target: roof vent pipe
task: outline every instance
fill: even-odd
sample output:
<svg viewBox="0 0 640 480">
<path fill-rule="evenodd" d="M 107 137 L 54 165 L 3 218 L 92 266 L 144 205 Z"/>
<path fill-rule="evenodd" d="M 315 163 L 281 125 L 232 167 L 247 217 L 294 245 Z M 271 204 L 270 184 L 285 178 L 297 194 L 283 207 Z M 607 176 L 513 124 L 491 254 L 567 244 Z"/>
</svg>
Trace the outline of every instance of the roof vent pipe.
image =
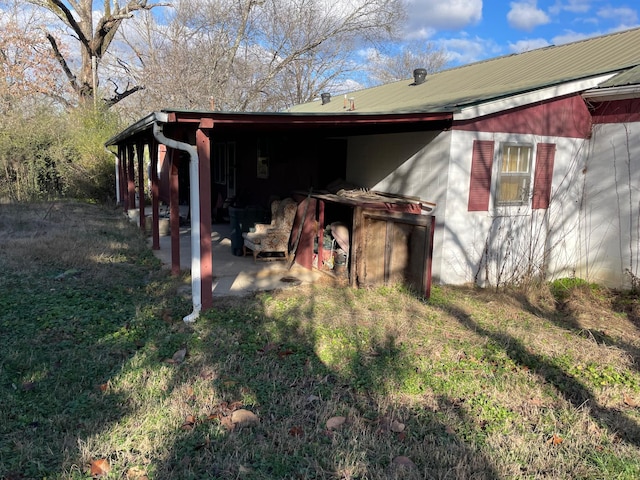
<svg viewBox="0 0 640 480">
<path fill-rule="evenodd" d="M 323 106 L 331 101 L 331 94 L 326 92 L 321 94 L 321 100 Z"/>
<path fill-rule="evenodd" d="M 427 74 L 427 70 L 423 68 L 418 68 L 413 71 L 414 81 L 414 85 L 419 85 L 425 82 Z"/>
</svg>

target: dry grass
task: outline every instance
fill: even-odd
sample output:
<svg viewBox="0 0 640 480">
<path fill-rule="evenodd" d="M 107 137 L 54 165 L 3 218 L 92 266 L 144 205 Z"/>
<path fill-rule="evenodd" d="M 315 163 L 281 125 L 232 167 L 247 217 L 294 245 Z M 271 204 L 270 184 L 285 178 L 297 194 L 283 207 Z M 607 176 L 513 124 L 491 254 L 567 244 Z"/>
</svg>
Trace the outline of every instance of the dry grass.
<svg viewBox="0 0 640 480">
<path fill-rule="evenodd" d="M 558 296 L 545 285 L 531 291 L 490 292 L 468 288 L 437 288 L 427 303 L 398 288 L 359 290 L 322 285 L 298 287 L 248 298 L 220 300 L 191 327 L 180 321 L 191 305 L 178 294 L 182 279 L 169 278 L 149 253 L 145 240 L 117 212 L 81 204 L 0 207 L 0 288 L 0 478 L 87 478 L 93 461 L 107 459 L 111 469 L 108 478 L 339 479 L 639 478 L 640 474 L 640 398 L 638 297 L 579 285 Z M 259 417 L 259 423 L 232 423 L 236 411 L 246 409 Z M 184 346 L 188 350 L 184 362 L 167 361 Z M 326 421 L 340 416 L 346 421 L 331 429 Z"/>
</svg>

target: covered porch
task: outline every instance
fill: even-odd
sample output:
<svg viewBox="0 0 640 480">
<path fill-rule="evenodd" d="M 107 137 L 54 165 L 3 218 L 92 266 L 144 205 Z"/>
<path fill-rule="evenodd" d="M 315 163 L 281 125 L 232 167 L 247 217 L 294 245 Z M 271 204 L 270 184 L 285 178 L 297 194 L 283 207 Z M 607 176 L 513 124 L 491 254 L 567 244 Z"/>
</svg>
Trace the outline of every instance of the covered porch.
<svg viewBox="0 0 640 480">
<path fill-rule="evenodd" d="M 222 263 L 213 261 L 213 234 L 218 225 L 228 221 L 229 208 L 255 207 L 268 211 L 272 199 L 294 196 L 301 206 L 307 192 L 326 193 L 325 187 L 332 182 L 345 180 L 349 137 L 417 130 L 445 128 L 451 121 L 450 114 L 347 114 L 339 115 L 272 113 L 237 113 L 174 111 L 163 111 L 150 114 L 111 139 L 105 144 L 116 148 L 117 198 L 124 210 L 150 211 L 150 215 L 138 215 L 140 229 L 150 229 L 152 249 L 162 252 L 173 273 L 179 274 L 187 257 L 192 277 L 193 311 L 184 321 L 194 321 L 201 311 L 212 307 L 215 288 L 214 279 L 225 275 L 214 275 L 213 268 L 222 272 Z M 314 235 L 322 243 L 315 210 L 299 208 L 292 234 L 292 241 L 302 236 L 307 242 L 306 256 L 303 265 L 310 269 L 308 244 Z M 159 230 L 161 203 L 169 207 L 169 237 L 162 242 Z M 181 223 L 189 225 L 188 240 L 181 233 Z M 186 218 L 180 215 L 180 209 L 187 206 Z M 229 248 L 226 252 L 238 254 L 238 249 Z M 188 254 L 183 250 L 186 242 L 189 246 Z M 241 261 L 253 262 L 249 257 Z"/>
</svg>

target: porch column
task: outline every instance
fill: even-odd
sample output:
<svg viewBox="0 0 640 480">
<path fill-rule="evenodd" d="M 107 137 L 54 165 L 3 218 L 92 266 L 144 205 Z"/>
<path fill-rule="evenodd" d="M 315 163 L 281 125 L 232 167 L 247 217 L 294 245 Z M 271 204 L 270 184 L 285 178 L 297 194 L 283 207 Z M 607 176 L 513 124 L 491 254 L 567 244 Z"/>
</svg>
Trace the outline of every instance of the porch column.
<svg viewBox="0 0 640 480">
<path fill-rule="evenodd" d="M 120 195 L 124 211 L 127 212 L 129 208 L 127 189 L 128 187 L 128 178 L 127 149 L 126 145 L 119 145 L 120 167 L 121 174 L 120 183 Z"/>
<path fill-rule="evenodd" d="M 115 155 L 115 166 L 114 170 L 115 174 L 115 191 L 114 191 L 116 198 L 116 205 L 120 204 L 121 197 L 120 192 L 121 194 L 120 183 L 121 177 L 120 166 L 121 162 L 120 157 L 120 151 L 119 146 L 116 146 L 117 152 Z"/>
<path fill-rule="evenodd" d="M 159 184 L 157 171 L 159 150 L 158 147 L 158 142 L 154 137 L 150 142 L 149 148 L 150 152 L 150 176 L 151 186 L 152 208 L 152 250 L 160 250 L 159 229 Z"/>
<path fill-rule="evenodd" d="M 146 227 L 145 208 L 144 169 L 144 149 L 145 145 L 140 139 L 135 145 L 138 168 L 138 186 L 139 208 L 139 223 L 140 229 L 144 232 Z"/>
<path fill-rule="evenodd" d="M 176 276 L 180 274 L 180 221 L 179 198 L 179 190 L 178 171 L 180 151 L 172 148 L 170 151 L 171 164 L 170 169 L 170 219 L 171 243 L 171 273 Z"/>
<path fill-rule="evenodd" d="M 127 145 L 127 185 L 128 209 L 133 209 L 136 207 L 135 196 L 135 181 L 134 162 L 133 163 L 134 156 L 134 145 Z"/>
<path fill-rule="evenodd" d="M 211 217 L 211 184 L 210 139 L 207 132 L 199 128 L 196 132 L 196 145 L 198 156 L 199 182 L 200 233 L 200 263 L 201 285 L 201 297 L 202 311 L 205 311 L 213 306 L 213 300 L 212 289 L 213 285 L 212 262 Z"/>
</svg>

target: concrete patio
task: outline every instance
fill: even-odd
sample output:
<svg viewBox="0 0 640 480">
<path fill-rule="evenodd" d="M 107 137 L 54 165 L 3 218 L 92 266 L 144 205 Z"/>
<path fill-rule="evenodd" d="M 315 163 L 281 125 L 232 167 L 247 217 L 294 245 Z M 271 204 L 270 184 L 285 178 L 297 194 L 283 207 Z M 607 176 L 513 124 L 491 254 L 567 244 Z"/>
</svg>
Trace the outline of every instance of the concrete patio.
<svg viewBox="0 0 640 480">
<path fill-rule="evenodd" d="M 289 288 L 305 283 L 314 283 L 327 275 L 315 270 L 308 270 L 294 263 L 290 270 L 288 266 L 289 262 L 282 260 L 254 260 L 252 255 L 242 256 L 236 256 L 232 254 L 231 241 L 231 227 L 229 223 L 212 224 L 212 235 L 213 293 L 214 297 L 247 295 L 260 291 L 268 291 Z M 191 252 L 190 227 L 182 227 L 180 233 L 180 264 L 182 270 L 191 271 Z M 160 236 L 160 249 L 153 252 L 168 269 L 171 265 L 171 240 L 169 236 Z"/>
</svg>

